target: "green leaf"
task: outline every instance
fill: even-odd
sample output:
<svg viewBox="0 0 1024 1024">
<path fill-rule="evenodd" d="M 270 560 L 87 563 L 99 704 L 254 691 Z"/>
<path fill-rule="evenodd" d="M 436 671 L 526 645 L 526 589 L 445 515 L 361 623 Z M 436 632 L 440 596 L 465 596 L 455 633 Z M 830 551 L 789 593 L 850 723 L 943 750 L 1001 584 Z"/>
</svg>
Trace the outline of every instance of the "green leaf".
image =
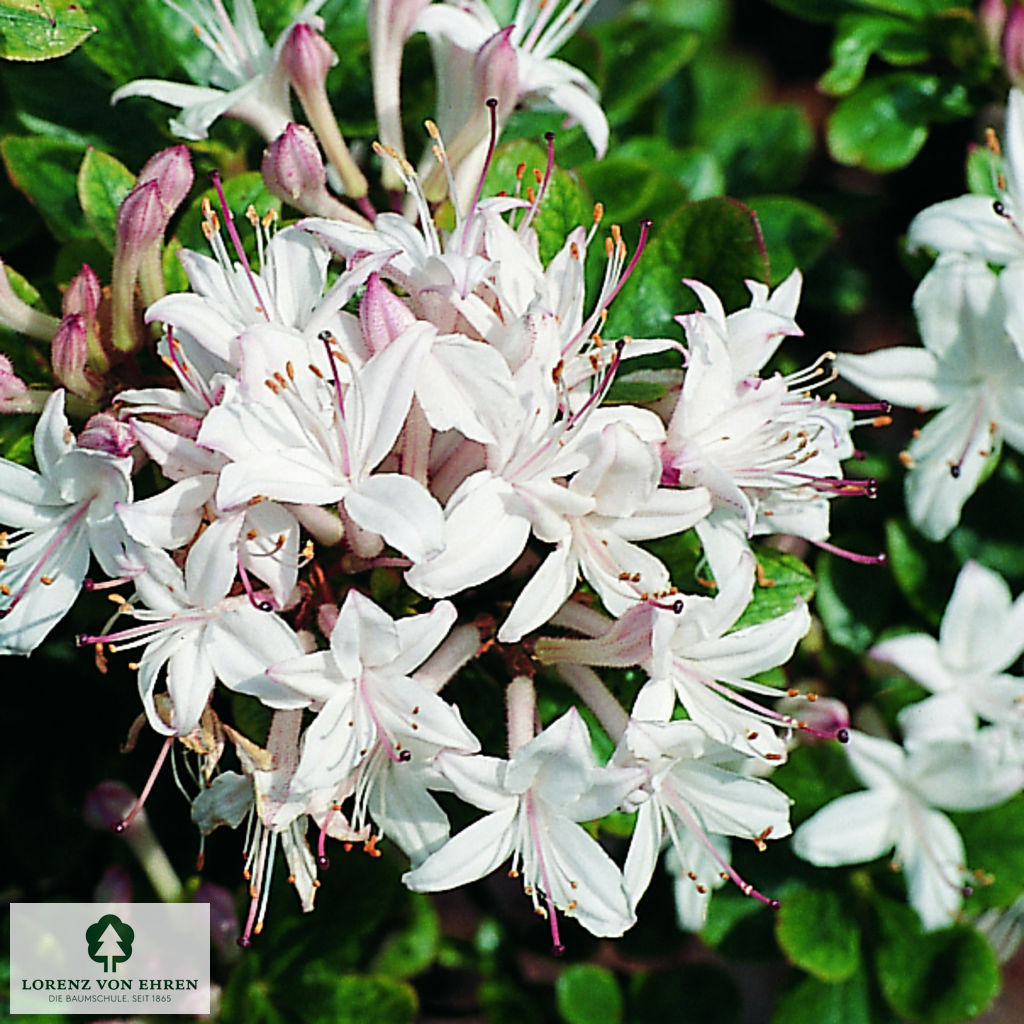
<svg viewBox="0 0 1024 1024">
<path fill-rule="evenodd" d="M 966 165 L 966 179 L 969 192 L 988 196 L 995 200 L 1001 198 L 1001 191 L 998 186 L 998 178 L 1004 171 L 1004 162 L 1001 156 L 995 153 L 986 146 L 972 145 L 968 149 Z"/>
<path fill-rule="evenodd" d="M 926 140 L 930 123 L 969 115 L 973 110 L 965 86 L 959 82 L 950 82 L 935 75 L 907 71 L 891 73 L 871 80 L 843 100 L 833 112 L 828 123 L 827 135 L 830 154 L 841 163 L 862 166 L 870 171 L 887 172 L 905 166 L 917 155 Z"/>
<path fill-rule="evenodd" d="M 95 235 L 110 252 L 114 252 L 118 207 L 134 186 L 136 178 L 118 159 L 108 154 L 90 147 L 87 151 L 78 173 L 77 186 L 79 201 L 86 218 Z"/>
<path fill-rule="evenodd" d="M 836 224 L 824 211 L 805 201 L 785 196 L 763 196 L 747 199 L 746 203 L 757 216 L 768 255 L 771 284 L 778 284 L 797 268 L 805 271 L 817 262 L 837 237 L 838 231 Z"/>
<path fill-rule="evenodd" d="M 886 545 L 888 564 L 899 589 L 913 608 L 934 626 L 938 625 L 953 586 L 955 567 L 951 563 L 944 546 L 926 540 L 903 519 L 891 519 L 885 523 Z"/>
<path fill-rule="evenodd" d="M 623 1014 L 623 999 L 619 985 L 611 971 L 599 966 L 588 964 L 576 964 L 565 968 L 559 975 L 555 984 L 556 1005 L 560 1018 L 570 1024 L 620 1024 Z"/>
<path fill-rule="evenodd" d="M 378 1024 L 412 1024 L 417 1014 L 418 1002 L 415 990 L 405 982 L 369 975 L 348 975 L 337 979 L 332 987 L 331 1000 L 325 1003 L 322 1012 L 314 1016 L 303 1016 L 304 1024 L 365 1024 L 368 1020 Z"/>
<path fill-rule="evenodd" d="M 668 393 L 669 386 L 666 381 L 648 379 L 644 370 L 634 374 L 617 377 L 602 404 L 632 404 L 639 405 L 657 402 Z"/>
<path fill-rule="evenodd" d="M 629 994 L 630 1024 L 736 1024 L 742 1012 L 742 999 L 734 981 L 724 969 L 713 964 L 699 963 L 687 963 L 669 971 L 634 976 Z"/>
<path fill-rule="evenodd" d="M 846 901 L 832 889 L 803 889 L 793 893 L 783 900 L 775 919 L 776 936 L 781 949 L 793 963 L 822 981 L 835 982 L 851 978 L 860 968 L 859 929 Z"/>
<path fill-rule="evenodd" d="M 905 906 L 879 897 L 877 901 L 882 933 L 876 957 L 876 969 L 880 988 L 887 1002 L 898 1014 L 920 1024 L 954 1024 L 975 1017 L 985 1009 L 1000 990 L 1000 972 L 994 951 L 985 938 L 972 927 L 958 925 L 938 931 L 923 933 L 915 913 Z"/>
<path fill-rule="evenodd" d="M 61 242 L 92 237 L 92 230 L 86 221 L 78 201 L 77 190 L 77 172 L 83 156 L 82 148 L 73 144 L 57 142 L 46 139 L 9 136 L 0 141 L 0 149 L 8 175 L 13 183 L 38 209 L 51 233 Z"/>
<path fill-rule="evenodd" d="M 892 592 L 887 574 L 883 567 L 860 565 L 847 559 L 825 554 L 816 561 L 819 585 L 816 606 L 828 636 L 834 643 L 858 654 L 866 650 L 889 620 Z"/>
<path fill-rule="evenodd" d="M 1019 795 L 997 807 L 975 812 L 964 812 L 951 815 L 964 841 L 968 867 L 976 872 L 972 895 L 966 905 L 971 909 L 1009 906 L 1024 890 L 1024 795 Z"/>
<path fill-rule="evenodd" d="M 766 189 L 777 190 L 794 185 L 799 181 L 814 145 L 813 131 L 804 110 L 795 104 L 775 104 L 742 109 L 721 123 L 708 141 L 708 146 L 725 170 L 727 192 L 733 196 Z"/>
<path fill-rule="evenodd" d="M 701 280 L 713 287 L 727 308 L 737 308 L 749 303 L 749 293 L 742 281 L 747 278 L 765 281 L 767 274 L 766 258 L 756 218 L 746 206 L 732 199 L 714 198 L 686 205 L 662 223 L 654 226 L 649 245 L 642 255 L 636 270 L 612 305 L 604 336 L 662 337 L 671 331 L 675 314 L 694 310 L 697 304 L 694 293 L 681 283 L 683 277 Z"/>
<path fill-rule="evenodd" d="M 412 894 L 409 900 L 411 919 L 407 927 L 399 934 L 388 941 L 381 949 L 375 961 L 374 968 L 376 973 L 398 978 L 411 977 L 427 969 L 437 958 L 441 937 L 440 920 L 429 897 L 421 894 Z"/>
<path fill-rule="evenodd" d="M 39 61 L 60 57 L 73 50 L 96 31 L 79 0 L 0 0 L 0 57 L 17 61 Z"/>
<path fill-rule="evenodd" d="M 659 21 L 628 14 L 592 26 L 587 33 L 598 41 L 607 63 L 606 74 L 598 76 L 604 110 L 612 126 L 626 121 L 646 101 L 683 68 L 696 54 L 700 40 L 698 33 L 665 25 Z M 637 74 L 637 67 L 642 67 L 643 73 Z"/>
<path fill-rule="evenodd" d="M 792 610 L 800 599 L 808 603 L 814 595 L 816 585 L 814 575 L 805 563 L 794 555 L 771 548 L 760 548 L 755 553 L 760 570 L 760 582 L 755 586 L 752 600 L 734 626 L 733 631 L 774 619 Z"/>
<path fill-rule="evenodd" d="M 860 1024 L 889 1024 L 892 1019 L 887 1015 L 882 1018 L 870 1004 L 867 974 L 862 971 L 837 984 L 831 984 L 814 977 L 806 978 L 780 996 L 774 1014 L 771 1019 L 771 1024 Z"/>
<path fill-rule="evenodd" d="M 929 56 L 929 48 L 924 43 L 920 27 L 903 18 L 880 14 L 844 16 L 838 24 L 832 50 L 832 65 L 818 83 L 822 91 L 834 96 L 842 96 L 851 92 L 861 84 L 869 59 L 877 52 L 892 63 L 924 62 Z"/>
<path fill-rule="evenodd" d="M 792 752 L 786 762 L 773 772 L 772 779 L 794 802 L 793 812 L 794 826 L 840 795 L 862 788 L 852 773 L 841 744 L 831 741 L 817 743 L 804 743 Z"/>
</svg>

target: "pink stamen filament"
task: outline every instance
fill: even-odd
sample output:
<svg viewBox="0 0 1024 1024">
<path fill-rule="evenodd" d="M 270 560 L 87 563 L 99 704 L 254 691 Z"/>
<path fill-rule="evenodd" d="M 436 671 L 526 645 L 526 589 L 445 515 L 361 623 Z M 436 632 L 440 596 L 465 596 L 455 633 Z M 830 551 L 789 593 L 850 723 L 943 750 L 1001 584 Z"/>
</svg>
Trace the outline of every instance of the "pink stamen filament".
<svg viewBox="0 0 1024 1024">
<path fill-rule="evenodd" d="M 257 610 L 267 612 L 273 611 L 273 603 L 265 598 L 261 599 L 254 590 L 246 570 L 242 563 L 240 553 L 236 560 L 238 574 L 244 590 L 249 599 L 251 605 Z"/>
<path fill-rule="evenodd" d="M 492 96 L 486 100 L 486 104 L 489 109 L 490 129 L 489 141 L 484 163 L 471 204 L 467 212 L 465 225 L 463 231 L 463 249 L 466 244 L 466 232 L 480 201 L 486 177 L 491 165 L 496 147 L 498 134 L 497 115 L 498 100 Z"/>
<path fill-rule="evenodd" d="M 823 540 L 811 540 L 812 544 L 825 551 L 859 564 L 876 565 L 884 565 L 888 562 L 885 552 L 875 555 L 867 555 L 847 550 Z"/>
<path fill-rule="evenodd" d="M 819 477 L 794 471 L 782 471 L 785 475 L 798 478 L 806 481 L 817 490 L 835 497 L 851 496 L 855 497 L 862 496 L 873 498 L 877 497 L 878 491 L 878 483 L 874 478 L 862 479 L 849 479 L 826 477 Z"/>
<path fill-rule="evenodd" d="M 86 513 L 93 499 L 89 499 L 81 505 L 58 531 L 28 574 L 8 605 L 0 611 L 0 619 L 4 618 L 14 610 L 36 578 L 42 575 L 47 562 Z"/>
<path fill-rule="evenodd" d="M 142 809 L 164 762 L 173 744 L 175 736 L 168 736 L 164 742 L 142 791 L 126 816 L 114 826 L 114 831 L 118 833 L 124 832 L 132 823 Z"/>
<path fill-rule="evenodd" d="M 743 894 L 752 897 L 772 909 L 779 909 L 780 901 L 765 896 L 744 880 L 722 856 L 689 809 L 671 786 L 663 784 L 660 790 L 666 801 L 682 822 L 706 849 L 711 856 Z M 678 851 L 679 841 L 669 815 L 662 810 L 662 816 Z"/>
<path fill-rule="evenodd" d="M 560 939 L 557 917 L 557 912 L 551 896 L 552 890 L 548 876 L 546 862 L 543 855 L 542 845 L 533 800 L 533 795 L 527 791 L 525 795 L 525 805 L 531 838 L 539 869 L 544 890 L 543 896 L 548 908 L 548 918 L 551 930 L 553 951 L 556 956 L 561 956 L 564 952 L 565 948 Z"/>
<path fill-rule="evenodd" d="M 372 701 L 367 692 L 365 677 L 361 674 L 358 685 L 358 690 L 364 706 L 376 729 L 381 744 L 390 760 L 396 763 L 402 763 L 411 759 L 410 751 L 397 752 L 377 715 Z"/>
<path fill-rule="evenodd" d="M 227 230 L 253 292 L 259 310 L 269 323 L 272 319 L 266 304 L 263 300 L 258 287 L 240 238 L 234 224 L 233 216 L 228 208 L 219 173 L 215 170 L 211 175 L 224 215 Z"/>
</svg>

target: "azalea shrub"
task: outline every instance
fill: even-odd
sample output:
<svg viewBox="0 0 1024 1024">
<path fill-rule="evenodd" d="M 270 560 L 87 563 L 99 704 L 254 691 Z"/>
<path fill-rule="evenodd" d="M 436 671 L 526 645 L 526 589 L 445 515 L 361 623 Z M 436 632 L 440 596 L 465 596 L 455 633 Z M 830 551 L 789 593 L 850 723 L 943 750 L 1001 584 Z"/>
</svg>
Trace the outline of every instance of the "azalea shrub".
<svg viewBox="0 0 1024 1024">
<path fill-rule="evenodd" d="M 805 1024 L 968 1021 L 990 1009 L 1024 933 L 1024 548 L 1017 513 L 1024 494 L 1024 8 L 1016 0 L 792 3 L 556 0 L 94 0 L 0 1 L 3 262 L 0 283 L 0 642 L 12 702 L 4 775 L 12 900 L 197 900 L 210 903 L 216 1020 L 253 1023 L 454 1019 Z"/>
</svg>

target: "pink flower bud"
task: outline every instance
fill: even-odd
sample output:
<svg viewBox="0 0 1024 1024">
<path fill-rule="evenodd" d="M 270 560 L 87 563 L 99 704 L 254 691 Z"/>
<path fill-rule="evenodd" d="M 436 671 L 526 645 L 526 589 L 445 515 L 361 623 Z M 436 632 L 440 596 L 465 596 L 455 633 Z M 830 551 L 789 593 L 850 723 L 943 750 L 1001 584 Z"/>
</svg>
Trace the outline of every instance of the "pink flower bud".
<svg viewBox="0 0 1024 1024">
<path fill-rule="evenodd" d="M 121 421 L 109 413 L 97 413 L 88 420 L 78 439 L 78 447 L 100 451 L 120 458 L 129 455 L 135 444 L 135 436 L 129 422 Z"/>
<path fill-rule="evenodd" d="M 62 300 L 62 311 L 65 316 L 72 314 L 81 314 L 90 324 L 95 322 L 102 293 L 101 285 L 94 271 L 88 265 L 83 264 L 81 271 L 74 277 L 64 292 Z"/>
<path fill-rule="evenodd" d="M 360 305 L 359 314 L 360 325 L 363 336 L 370 350 L 375 353 L 384 349 L 407 328 L 415 322 L 415 317 L 402 300 L 389 290 L 375 272 L 368 279 L 365 293 Z"/>
<path fill-rule="evenodd" d="M 28 389 L 24 381 L 14 373 L 13 365 L 7 356 L 0 352 L 0 410 L 4 403 L 24 395 Z"/>
<path fill-rule="evenodd" d="M 122 202 L 117 214 L 117 254 L 129 255 L 161 240 L 166 227 L 167 217 L 160 194 L 158 181 L 151 180 L 136 185 Z"/>
<path fill-rule="evenodd" d="M 79 313 L 65 316 L 53 339 L 51 347 L 51 363 L 55 380 L 73 393 L 89 401 L 96 401 L 102 394 L 104 389 L 103 378 L 87 367 L 89 348 L 85 317 Z"/>
<path fill-rule="evenodd" d="M 281 65 L 300 98 L 323 88 L 328 71 L 337 61 L 337 56 L 327 41 L 308 24 L 300 23 L 293 27 L 281 53 Z"/>
<path fill-rule="evenodd" d="M 119 782 L 109 780 L 100 783 L 86 795 L 83 811 L 83 818 L 90 827 L 103 831 L 109 831 L 115 827 L 133 807 L 136 801 L 136 795 L 126 786 Z"/>
<path fill-rule="evenodd" d="M 1002 52 L 1004 68 L 1008 78 L 1013 85 L 1019 87 L 1024 85 L 1024 4 L 1019 0 L 1014 0 L 1009 10 L 1002 38 Z"/>
<path fill-rule="evenodd" d="M 194 173 L 188 148 L 182 145 L 165 149 L 153 155 L 141 170 L 136 183 L 136 187 L 154 180 L 158 186 L 160 199 L 168 219 L 187 196 L 194 182 Z"/>
<path fill-rule="evenodd" d="M 477 54 L 474 64 L 474 75 L 482 99 L 495 98 L 498 102 L 498 120 L 503 123 L 511 113 L 519 98 L 518 61 L 516 50 L 510 39 L 514 26 L 509 26 L 496 33 L 483 44 Z"/>
<path fill-rule="evenodd" d="M 290 123 L 285 130 L 265 151 L 261 167 L 262 175 L 267 188 L 277 197 L 300 209 L 305 209 L 308 204 L 308 197 L 317 197 L 326 191 L 327 175 L 315 137 L 307 126 Z"/>
<path fill-rule="evenodd" d="M 1000 52 L 1000 45 L 1007 14 L 1005 0 L 982 0 L 978 7 L 977 18 L 984 39 L 991 54 L 998 57 Z"/>
</svg>

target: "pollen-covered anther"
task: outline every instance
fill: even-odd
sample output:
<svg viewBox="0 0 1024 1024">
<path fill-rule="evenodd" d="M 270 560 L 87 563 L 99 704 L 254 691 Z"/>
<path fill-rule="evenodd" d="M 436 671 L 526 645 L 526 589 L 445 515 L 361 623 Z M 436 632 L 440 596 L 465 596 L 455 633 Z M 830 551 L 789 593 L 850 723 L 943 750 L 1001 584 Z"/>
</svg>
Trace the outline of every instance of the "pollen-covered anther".
<svg viewBox="0 0 1024 1024">
<path fill-rule="evenodd" d="M 908 451 L 904 450 L 899 453 L 898 457 L 901 464 L 907 469 L 913 468 L 914 464 L 914 460 Z"/>
</svg>

